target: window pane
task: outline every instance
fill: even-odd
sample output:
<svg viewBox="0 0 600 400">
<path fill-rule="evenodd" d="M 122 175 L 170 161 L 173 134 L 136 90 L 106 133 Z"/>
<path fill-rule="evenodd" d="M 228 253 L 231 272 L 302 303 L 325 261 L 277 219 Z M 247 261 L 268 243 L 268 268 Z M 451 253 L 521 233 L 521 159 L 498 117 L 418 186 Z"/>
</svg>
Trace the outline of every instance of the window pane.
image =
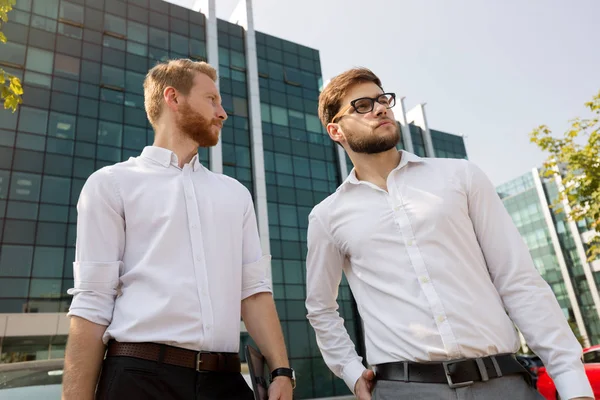
<svg viewBox="0 0 600 400">
<path fill-rule="evenodd" d="M 0 61 L 3 61 L 14 64 L 23 65 L 25 64 L 25 46 L 17 43 L 13 43 L 9 41 L 9 42 L 2 44 L 2 50 L 0 53 Z"/>
<path fill-rule="evenodd" d="M 33 244 L 35 240 L 35 228 L 36 224 L 35 221 L 9 220 L 5 220 L 5 226 L 3 240 L 5 243 L 26 244 Z M 3 293 L 1 289 L 0 293 Z"/>
<path fill-rule="evenodd" d="M 4 170 L 0 170 L 0 199 L 6 199 L 7 197 L 9 183 L 9 179 L 10 175 L 9 171 Z"/>
<path fill-rule="evenodd" d="M 58 0 L 34 0 L 33 5 L 33 13 L 50 18 L 57 19 L 58 4 Z"/>
<path fill-rule="evenodd" d="M 126 76 L 126 82 L 125 89 L 130 92 L 136 93 L 143 94 L 143 82 L 145 78 L 145 75 L 138 73 L 127 71 Z"/>
<path fill-rule="evenodd" d="M 79 27 L 74 26 L 63 23 L 59 23 L 58 26 L 58 32 L 63 35 L 72 38 L 78 39 L 82 39 L 83 35 L 83 29 Z"/>
<path fill-rule="evenodd" d="M 79 75 L 80 66 L 80 62 L 78 58 L 76 58 L 57 53 L 55 60 L 55 74 L 59 76 L 64 76 L 69 78 L 78 79 Z"/>
<path fill-rule="evenodd" d="M 15 112 L 5 113 L 2 114 L 2 118 L 0 118 L 0 128 L 9 129 L 9 130 L 13 130 L 16 128 L 17 124 L 17 118 L 19 114 L 19 111 Z M 21 106 L 20 105 L 19 110 L 21 110 L 25 107 Z"/>
<path fill-rule="evenodd" d="M 9 201 L 6 213 L 8 218 L 27 220 L 36 220 L 38 215 L 38 204 L 18 201 Z"/>
<path fill-rule="evenodd" d="M 52 80 L 49 75 L 41 74 L 34 72 L 30 71 L 26 71 L 24 81 L 24 83 L 30 84 L 30 85 L 43 87 L 49 89 L 51 86 Z"/>
<path fill-rule="evenodd" d="M 23 277 L 29 277 L 30 275 L 33 253 L 33 246 L 25 246 L 5 245 L 1 247 L 0 258 L 0 276 Z M 5 296 L 3 292 L 2 294 L 3 298 Z"/>
<path fill-rule="evenodd" d="M 72 115 L 64 114 L 60 114 L 53 111 L 50 116 L 50 122 L 48 132 L 48 136 L 53 136 L 64 139 L 74 139 L 75 126 L 76 122 L 76 117 Z"/>
<path fill-rule="evenodd" d="M 247 103 L 246 99 L 237 97 L 233 97 L 233 107 L 234 113 L 235 115 L 244 117 L 248 117 L 248 112 Z"/>
<path fill-rule="evenodd" d="M 62 279 L 32 279 L 31 283 L 29 296 L 36 298 L 56 298 L 60 297 L 61 290 L 62 284 Z"/>
<path fill-rule="evenodd" d="M 31 25 L 32 27 L 47 31 L 52 33 L 56 32 L 57 26 L 57 22 L 56 20 L 43 17 L 35 15 L 33 15 L 31 21 Z"/>
<path fill-rule="evenodd" d="M 42 134 L 46 135 L 47 128 L 48 112 L 44 110 L 36 109 L 28 107 L 22 106 L 20 109 L 19 128 L 18 126 L 19 131 L 29 132 L 34 133 Z"/>
<path fill-rule="evenodd" d="M 105 35 L 103 38 L 103 46 L 123 51 L 125 51 L 125 40 L 113 37 L 114 36 Z"/>
<path fill-rule="evenodd" d="M 146 45 L 130 41 L 128 41 L 127 44 L 127 52 L 131 54 L 142 56 L 146 56 L 148 52 L 148 49 Z"/>
<path fill-rule="evenodd" d="M 125 87 L 124 70 L 117 68 L 104 65 L 102 67 L 102 83 L 109 85 L 120 87 Z"/>
<path fill-rule="evenodd" d="M 124 19 L 110 14 L 105 14 L 104 25 L 105 30 L 111 32 L 115 33 L 126 36 L 126 23 Z"/>
<path fill-rule="evenodd" d="M 150 27 L 149 32 L 149 44 L 160 49 L 169 51 L 169 42 L 168 33 L 162 30 Z"/>
<path fill-rule="evenodd" d="M 69 3 L 63 0 L 62 0 L 60 10 L 60 18 L 66 19 L 72 21 L 79 23 L 83 23 L 84 21 L 83 17 L 84 13 L 83 7 L 75 4 Z"/>
<path fill-rule="evenodd" d="M 131 149 L 135 149 L 142 150 L 146 144 L 146 130 L 141 128 L 125 125 L 123 141 L 123 147 Z"/>
<path fill-rule="evenodd" d="M 27 58 L 26 67 L 28 70 L 50 74 L 52 73 L 53 58 L 54 54 L 51 52 L 31 47 L 29 47 L 27 51 Z"/>
<path fill-rule="evenodd" d="M 170 36 L 171 40 L 170 44 L 172 44 L 170 48 L 172 52 L 175 52 L 187 56 L 189 52 L 189 47 L 188 40 L 187 38 L 177 34 L 171 33 Z"/>
<path fill-rule="evenodd" d="M 148 27 L 145 25 L 130 21 L 128 21 L 127 26 L 127 35 L 129 40 L 133 40 L 137 42 L 146 44 L 148 41 Z"/>
<path fill-rule="evenodd" d="M 13 172 L 12 177 L 12 181 L 10 199 L 17 200 L 23 200 L 37 202 L 40 194 L 40 187 L 41 179 L 40 175 L 16 172 Z"/>
<path fill-rule="evenodd" d="M 52 247 L 43 247 L 37 246 L 35 249 L 33 263 L 33 268 L 32 275 L 36 277 L 62 277 L 64 262 L 64 248 Z"/>
<path fill-rule="evenodd" d="M 280 107 L 275 106 L 271 106 L 272 121 L 275 125 L 276 124 L 287 126 L 288 124 L 288 113 L 287 109 Z"/>
<path fill-rule="evenodd" d="M 69 196 L 70 192 L 71 180 L 67 178 L 63 178 L 45 175 L 43 178 L 43 184 L 41 196 L 41 202 L 45 203 L 64 204 L 69 204 Z"/>
<path fill-rule="evenodd" d="M 198 40 L 191 39 L 190 44 L 190 55 L 197 57 L 201 57 L 205 58 L 206 56 L 206 47 L 204 43 Z"/>
<path fill-rule="evenodd" d="M 98 138 L 97 140 L 98 144 L 108 145 L 115 146 L 121 146 L 122 130 L 122 125 L 108 122 L 100 121 L 98 132 Z"/>
<path fill-rule="evenodd" d="M 0 293 L 2 293 L 2 297 L 8 298 L 13 297 L 22 298 L 27 297 L 29 286 L 29 279 L 2 278 L 0 281 Z M 3 344 L 2 355 L 4 359 L 6 353 L 10 353 L 11 349 L 6 345 L 6 338 Z M 22 310 L 23 313 L 26 310 Z"/>
</svg>

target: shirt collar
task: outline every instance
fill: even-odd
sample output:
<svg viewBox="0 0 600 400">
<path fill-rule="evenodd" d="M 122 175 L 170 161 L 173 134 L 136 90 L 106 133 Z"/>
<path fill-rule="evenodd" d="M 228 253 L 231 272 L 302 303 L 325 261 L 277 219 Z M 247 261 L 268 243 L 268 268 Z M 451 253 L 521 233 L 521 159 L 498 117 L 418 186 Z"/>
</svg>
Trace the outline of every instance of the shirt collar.
<svg viewBox="0 0 600 400">
<path fill-rule="evenodd" d="M 401 158 L 400 162 L 397 167 L 392 170 L 393 171 L 399 170 L 409 163 L 417 163 L 424 162 L 426 160 L 412 153 L 408 152 L 404 150 L 399 150 L 400 155 L 401 153 Z M 338 188 L 338 190 L 347 184 L 358 184 L 361 182 L 356 176 L 355 168 L 352 168 L 348 176 L 344 181 Z"/>
<path fill-rule="evenodd" d="M 178 159 L 177 155 L 175 153 L 168 149 L 156 146 L 145 146 L 141 154 L 141 157 L 148 159 L 166 168 L 173 166 L 179 168 Z M 192 166 L 193 170 L 196 171 L 202 168 L 202 165 L 199 160 L 198 154 L 195 154 L 190 161 L 188 165 Z"/>
</svg>

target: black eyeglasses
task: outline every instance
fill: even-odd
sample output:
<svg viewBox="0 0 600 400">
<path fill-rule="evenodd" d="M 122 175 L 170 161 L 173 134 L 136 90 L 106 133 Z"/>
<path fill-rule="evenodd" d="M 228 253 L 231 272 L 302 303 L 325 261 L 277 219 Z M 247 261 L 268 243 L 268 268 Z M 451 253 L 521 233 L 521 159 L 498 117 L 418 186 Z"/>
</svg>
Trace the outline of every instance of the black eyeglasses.
<svg viewBox="0 0 600 400">
<path fill-rule="evenodd" d="M 365 114 L 371 112 L 374 108 L 376 102 L 383 105 L 388 109 L 394 107 L 396 103 L 396 97 L 395 93 L 384 93 L 374 98 L 364 97 L 356 99 L 351 101 L 349 106 L 346 107 L 333 118 L 331 122 L 335 124 L 335 121 L 343 116 L 350 108 L 354 108 L 355 112 L 361 114 Z"/>
</svg>

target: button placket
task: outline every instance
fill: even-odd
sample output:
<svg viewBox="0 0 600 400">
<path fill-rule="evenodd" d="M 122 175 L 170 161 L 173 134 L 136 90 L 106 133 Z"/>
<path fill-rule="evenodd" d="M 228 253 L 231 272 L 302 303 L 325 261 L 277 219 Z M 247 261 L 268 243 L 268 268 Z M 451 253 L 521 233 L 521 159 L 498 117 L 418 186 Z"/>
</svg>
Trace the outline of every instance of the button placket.
<svg viewBox="0 0 600 400">
<path fill-rule="evenodd" d="M 401 174 L 393 185 L 387 185 L 390 192 L 388 200 L 391 204 L 395 201 L 398 205 L 393 207 L 394 211 L 394 219 L 400 231 L 406 245 L 406 250 L 421 288 L 427 299 L 433 313 L 432 317 L 437 327 L 446 351 L 450 355 L 458 354 L 458 344 L 447 319 L 441 300 L 431 280 L 429 272 L 426 267 L 421 253 L 416 242 L 411 222 L 404 206 L 405 201 L 399 188 L 403 187 L 403 177 Z"/>
<path fill-rule="evenodd" d="M 209 295 L 207 269 L 204 248 L 203 236 L 200 222 L 199 205 L 195 192 L 191 165 L 185 165 L 183 172 L 183 176 L 184 190 L 186 194 L 186 208 L 188 219 L 188 223 L 191 239 L 191 243 L 194 261 L 194 272 L 202 316 L 204 332 L 203 336 L 201 340 L 204 346 L 210 345 L 212 339 L 209 335 L 213 321 L 212 305 Z"/>
</svg>

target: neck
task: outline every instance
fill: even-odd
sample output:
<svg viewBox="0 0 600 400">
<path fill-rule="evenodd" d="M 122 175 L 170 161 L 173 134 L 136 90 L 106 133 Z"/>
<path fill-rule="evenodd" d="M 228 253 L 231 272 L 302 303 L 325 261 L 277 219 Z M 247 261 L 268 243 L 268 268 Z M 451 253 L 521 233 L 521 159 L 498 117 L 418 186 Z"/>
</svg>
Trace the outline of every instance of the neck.
<svg viewBox="0 0 600 400">
<path fill-rule="evenodd" d="M 172 125 L 166 124 L 161 124 L 160 122 L 155 125 L 155 139 L 153 145 L 159 147 L 167 149 L 173 152 L 177 157 L 178 161 L 178 165 L 181 169 L 186 163 L 187 165 L 198 151 L 198 144 L 185 135 Z"/>
<path fill-rule="evenodd" d="M 400 164 L 401 154 L 397 149 L 393 148 L 381 153 L 373 154 L 355 153 L 350 151 L 349 156 L 354 165 L 356 176 L 359 180 L 370 182 L 378 186 L 387 191 L 387 178 L 390 172 Z"/>
</svg>

